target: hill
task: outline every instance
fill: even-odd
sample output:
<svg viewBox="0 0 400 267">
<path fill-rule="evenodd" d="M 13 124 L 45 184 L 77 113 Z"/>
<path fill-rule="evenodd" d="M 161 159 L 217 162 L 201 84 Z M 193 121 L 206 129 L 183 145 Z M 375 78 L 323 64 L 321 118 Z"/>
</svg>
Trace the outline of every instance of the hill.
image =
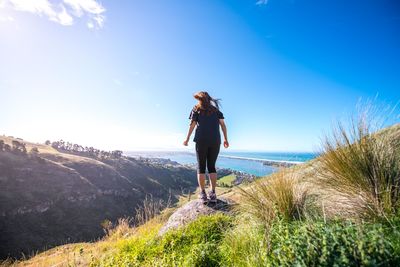
<svg viewBox="0 0 400 267">
<path fill-rule="evenodd" d="M 386 202 L 377 203 L 379 195 L 374 199 L 362 199 L 366 202 L 360 203 L 360 197 L 368 196 L 368 190 L 361 187 L 364 177 L 356 177 L 357 193 L 341 194 L 349 187 L 335 188 L 321 182 L 321 171 L 327 170 L 321 167 L 331 152 L 327 151 L 312 161 L 282 171 L 250 183 L 228 189 L 224 188 L 217 188 L 217 193 L 230 207 L 231 212 L 225 212 L 226 208 L 199 206 L 196 200 L 188 203 L 181 202 L 177 207 L 164 210 L 159 216 L 149 217 L 145 224 L 137 227 L 130 227 L 123 221 L 116 227 L 110 230 L 105 238 L 94 243 L 80 243 L 63 245 L 37 255 L 27 261 L 15 262 L 5 262 L 4 265 L 29 266 L 123 266 L 127 265 L 136 266 L 378 266 L 400 266 L 400 240 L 399 199 L 392 203 L 392 208 L 384 213 L 377 212 L 363 213 L 374 209 L 373 205 L 386 205 Z M 366 150 L 350 150 L 345 146 L 338 146 L 335 151 L 346 153 L 357 153 L 371 158 L 360 157 L 367 163 L 366 177 L 370 174 L 369 164 L 376 164 L 378 174 L 389 170 L 388 177 L 397 176 L 400 164 L 399 157 L 393 157 L 392 165 L 381 164 L 388 160 L 379 156 L 381 151 L 387 152 L 386 156 L 400 154 L 400 125 L 397 124 L 380 132 L 369 140 L 362 136 L 353 143 Z M 342 154 L 347 158 L 351 171 L 364 170 L 365 166 L 353 166 L 353 154 Z M 379 139 L 388 137 L 383 142 Z M 397 186 L 394 191 L 399 192 Z"/>
<path fill-rule="evenodd" d="M 0 258 L 13 257 L 20 257 L 22 253 L 29 255 L 34 252 L 65 243 L 95 240 L 104 235 L 102 224 L 106 219 L 114 223 L 118 218 L 129 216 L 135 216 L 136 209 L 141 206 L 147 195 L 151 194 L 154 200 L 166 204 L 169 200 L 172 204 L 177 201 L 179 195 L 195 188 L 197 184 L 195 170 L 178 164 L 158 164 L 154 162 L 119 155 L 100 158 L 83 153 L 78 153 L 68 150 L 55 148 L 49 145 L 31 143 L 12 137 L 1 136 L 0 160 Z"/>
</svg>

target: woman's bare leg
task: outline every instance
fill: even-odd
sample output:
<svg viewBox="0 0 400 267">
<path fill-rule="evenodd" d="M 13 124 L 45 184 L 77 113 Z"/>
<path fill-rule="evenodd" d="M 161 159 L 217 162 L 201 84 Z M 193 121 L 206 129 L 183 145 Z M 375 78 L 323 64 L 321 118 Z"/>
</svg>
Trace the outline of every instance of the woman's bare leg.
<svg viewBox="0 0 400 267">
<path fill-rule="evenodd" d="M 216 187 L 217 181 L 217 173 L 215 172 L 216 173 L 211 173 L 209 174 L 211 187 L 211 188 L 214 192 Z"/>
<path fill-rule="evenodd" d="M 198 173 L 197 175 L 199 187 L 200 187 L 201 191 L 204 191 L 205 189 L 205 182 L 206 176 L 203 172 L 202 174 Z"/>
</svg>

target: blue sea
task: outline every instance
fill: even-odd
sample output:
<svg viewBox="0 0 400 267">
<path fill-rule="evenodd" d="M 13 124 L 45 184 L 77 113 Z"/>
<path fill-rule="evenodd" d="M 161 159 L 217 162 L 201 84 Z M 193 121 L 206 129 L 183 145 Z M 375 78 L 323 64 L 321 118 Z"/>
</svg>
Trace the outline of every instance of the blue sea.
<svg viewBox="0 0 400 267">
<path fill-rule="evenodd" d="M 311 160 L 317 156 L 315 153 L 291 152 L 221 152 L 217 160 L 217 168 L 226 168 L 251 174 L 258 176 L 264 176 L 272 173 L 277 170 L 275 167 L 264 165 L 262 161 L 269 161 L 286 162 L 298 164 Z M 182 164 L 193 164 L 197 162 L 195 154 L 190 152 L 174 151 L 154 151 L 136 152 L 132 151 L 125 154 L 135 156 L 166 158 Z"/>
</svg>

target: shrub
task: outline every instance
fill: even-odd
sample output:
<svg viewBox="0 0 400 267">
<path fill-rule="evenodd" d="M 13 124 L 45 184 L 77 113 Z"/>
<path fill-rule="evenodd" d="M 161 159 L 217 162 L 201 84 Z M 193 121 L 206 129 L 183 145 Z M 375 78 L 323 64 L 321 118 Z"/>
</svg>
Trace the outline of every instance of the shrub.
<svg viewBox="0 0 400 267">
<path fill-rule="evenodd" d="M 109 220 L 104 220 L 101 224 L 102 227 L 105 233 L 105 237 L 102 239 L 110 241 L 113 240 L 117 240 L 121 238 L 126 237 L 133 233 L 135 229 L 132 226 L 131 228 L 132 218 L 127 217 L 125 218 L 119 218 L 117 222 L 114 224 Z"/>
<path fill-rule="evenodd" d="M 140 204 L 138 208 L 135 208 L 135 216 L 134 220 L 136 224 L 136 225 L 140 225 L 144 224 L 155 217 L 160 214 L 162 210 L 169 208 L 171 203 L 171 194 L 169 197 L 167 202 L 164 201 L 160 199 L 154 199 L 152 195 L 150 194 L 151 195 L 146 195 L 145 199 L 143 200 L 142 204 Z"/>
<path fill-rule="evenodd" d="M 328 223 L 307 221 L 295 221 L 289 222 L 282 220 L 275 220 L 271 225 L 267 234 L 262 228 L 242 226 L 227 234 L 222 244 L 222 253 L 225 266 L 399 266 L 400 262 L 399 244 L 400 236 L 398 226 L 393 228 L 383 224 L 358 224 L 348 221 L 332 221 Z"/>
<path fill-rule="evenodd" d="M 27 152 L 26 145 L 25 143 L 20 142 L 16 140 L 12 140 L 12 143 L 13 151 L 16 152 L 25 154 Z"/>
<path fill-rule="evenodd" d="M 283 222 L 278 224 L 271 230 L 270 237 L 271 249 L 269 258 L 271 263 L 276 266 L 291 265 L 316 266 L 374 266 L 378 265 L 387 266 L 393 266 L 399 263 L 399 254 L 394 252 L 392 242 L 396 242 L 400 236 L 398 232 L 392 234 L 395 239 L 385 238 L 391 231 L 381 224 L 369 224 L 359 225 L 349 222 L 331 222 L 327 224 L 321 222 L 309 223 L 297 222 L 290 224 Z"/>
<path fill-rule="evenodd" d="M 317 173 L 323 186 L 334 189 L 333 194 L 339 194 L 343 197 L 337 200 L 352 201 L 351 206 L 361 211 L 361 217 L 385 218 L 396 213 L 399 209 L 400 201 L 400 139 L 384 132 L 377 132 L 381 127 L 383 119 L 380 119 L 381 115 L 374 108 L 368 107 L 362 110 L 356 118 L 351 120 L 351 123 L 347 126 L 340 122 L 334 128 L 331 136 L 326 136 L 323 143 L 323 153 L 319 160 L 318 170 Z"/>
<path fill-rule="evenodd" d="M 289 221 L 300 218 L 304 215 L 305 209 L 306 191 L 300 190 L 292 173 L 291 170 L 283 170 L 275 174 L 262 180 L 257 180 L 246 190 L 240 188 L 243 197 L 242 206 L 243 211 L 252 215 L 256 219 L 267 226 L 275 219 L 279 217 L 280 218 Z"/>
</svg>

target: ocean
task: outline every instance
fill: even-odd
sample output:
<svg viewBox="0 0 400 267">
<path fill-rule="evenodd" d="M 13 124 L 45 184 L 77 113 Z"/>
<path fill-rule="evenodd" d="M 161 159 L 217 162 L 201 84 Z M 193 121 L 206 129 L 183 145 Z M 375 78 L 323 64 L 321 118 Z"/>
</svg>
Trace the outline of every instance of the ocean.
<svg viewBox="0 0 400 267">
<path fill-rule="evenodd" d="M 217 168 L 230 168 L 230 169 L 247 173 L 258 176 L 264 176 L 275 172 L 278 168 L 268 165 L 264 165 L 262 161 L 286 162 L 288 163 L 299 164 L 310 160 L 318 156 L 314 153 L 292 152 L 220 152 L 216 164 Z M 128 155 L 135 156 L 166 158 L 182 164 L 194 164 L 197 162 L 195 152 L 169 151 L 141 151 L 139 152 L 131 151 L 125 153 Z"/>
</svg>

